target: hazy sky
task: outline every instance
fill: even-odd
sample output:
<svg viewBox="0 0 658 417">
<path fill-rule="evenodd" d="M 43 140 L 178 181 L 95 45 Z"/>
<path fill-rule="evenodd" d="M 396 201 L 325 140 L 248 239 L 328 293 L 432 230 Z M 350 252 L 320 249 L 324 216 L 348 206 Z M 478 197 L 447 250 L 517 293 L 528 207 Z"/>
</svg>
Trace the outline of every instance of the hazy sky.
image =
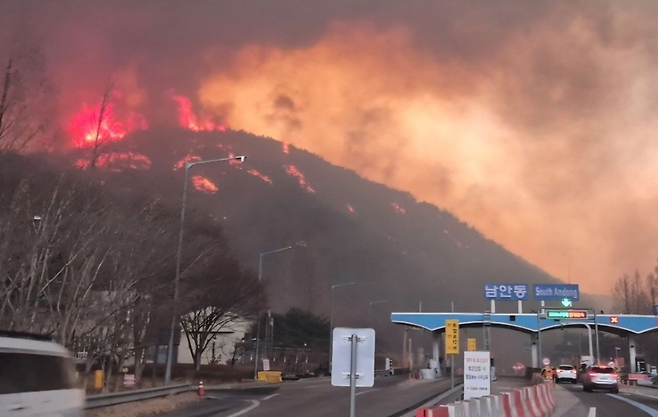
<svg viewBox="0 0 658 417">
<path fill-rule="evenodd" d="M 45 72 L 58 90 L 59 119 L 63 124 L 84 103 L 93 104 L 110 78 L 121 92 L 123 104 L 144 114 L 150 125 L 173 124 L 171 91 L 189 96 L 197 112 L 220 119 L 233 128 L 271 136 L 317 153 L 332 162 L 353 169 L 368 178 L 406 191 L 448 209 L 512 251 L 564 280 L 570 265 L 572 280 L 592 292 L 607 292 L 612 281 L 625 271 L 653 269 L 658 257 L 658 161 L 657 120 L 658 88 L 655 83 L 658 67 L 658 3 L 654 1 L 615 2 L 597 1 L 387 1 L 383 0 L 331 1 L 85 1 L 16 1 L 2 6 L 0 18 L 0 58 L 29 44 L 43 51 Z"/>
</svg>

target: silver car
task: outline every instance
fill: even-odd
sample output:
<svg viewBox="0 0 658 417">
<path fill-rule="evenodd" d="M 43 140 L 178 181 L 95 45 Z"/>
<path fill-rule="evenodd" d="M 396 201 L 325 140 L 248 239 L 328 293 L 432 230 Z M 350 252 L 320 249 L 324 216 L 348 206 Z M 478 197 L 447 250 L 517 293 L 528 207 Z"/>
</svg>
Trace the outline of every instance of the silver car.
<svg viewBox="0 0 658 417">
<path fill-rule="evenodd" d="M 574 366 L 570 365 L 560 365 L 556 370 L 555 379 L 557 383 L 564 382 L 562 381 L 570 382 L 574 385 L 577 381 L 577 372 Z"/>
<path fill-rule="evenodd" d="M 615 393 L 619 393 L 619 386 L 618 375 L 613 367 L 605 366 L 594 366 L 589 368 L 583 377 L 583 390 L 587 392 L 591 392 L 596 389 L 607 390 Z"/>
</svg>

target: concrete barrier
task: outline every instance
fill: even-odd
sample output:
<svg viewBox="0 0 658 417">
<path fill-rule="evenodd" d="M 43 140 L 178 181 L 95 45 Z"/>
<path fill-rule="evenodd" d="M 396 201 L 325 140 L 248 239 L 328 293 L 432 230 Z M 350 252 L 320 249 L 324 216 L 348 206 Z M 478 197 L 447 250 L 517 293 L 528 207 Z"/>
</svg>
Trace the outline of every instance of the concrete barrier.
<svg viewBox="0 0 658 417">
<path fill-rule="evenodd" d="M 276 371 L 259 371 L 257 380 L 269 383 L 278 383 L 282 382 L 282 372 Z"/>
<path fill-rule="evenodd" d="M 543 384 L 518 389 L 498 395 L 478 398 L 437 407 L 417 409 L 416 417 L 550 417 L 555 411 L 557 407 L 552 394 L 555 386 L 553 383 L 541 383 Z"/>
<path fill-rule="evenodd" d="M 446 406 L 441 406 L 437 407 L 417 409 L 416 417 L 455 417 L 454 410 L 454 405 L 453 408 L 453 414 L 450 413 L 450 408 L 452 407 Z"/>
</svg>

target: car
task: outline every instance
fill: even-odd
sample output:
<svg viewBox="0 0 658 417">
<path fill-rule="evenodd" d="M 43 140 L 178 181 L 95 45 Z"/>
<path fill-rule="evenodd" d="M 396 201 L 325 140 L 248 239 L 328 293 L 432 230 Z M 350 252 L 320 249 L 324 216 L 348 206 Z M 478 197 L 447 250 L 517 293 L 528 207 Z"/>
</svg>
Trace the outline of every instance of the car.
<svg viewBox="0 0 658 417">
<path fill-rule="evenodd" d="M 609 366 L 594 366 L 589 368 L 583 377 L 583 390 L 586 392 L 591 392 L 595 389 L 601 389 L 610 391 L 614 393 L 619 393 L 619 379 L 615 369 Z"/>
<path fill-rule="evenodd" d="M 569 382 L 573 384 L 577 384 L 577 372 L 574 366 L 570 365 L 559 365 L 556 371 L 556 382 L 559 383 L 563 381 Z"/>
<path fill-rule="evenodd" d="M 78 380 L 73 359 L 67 349 L 46 337 L 24 333 L 0 331 L 0 417 L 82 417 L 84 408 L 85 394 Z"/>
</svg>

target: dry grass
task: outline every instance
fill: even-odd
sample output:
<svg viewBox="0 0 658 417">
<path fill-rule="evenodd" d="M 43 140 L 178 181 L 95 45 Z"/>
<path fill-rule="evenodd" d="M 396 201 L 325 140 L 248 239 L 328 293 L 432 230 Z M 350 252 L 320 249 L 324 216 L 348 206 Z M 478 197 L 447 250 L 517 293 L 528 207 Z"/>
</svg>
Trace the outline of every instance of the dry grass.
<svg viewBox="0 0 658 417">
<path fill-rule="evenodd" d="M 124 404 L 85 411 L 84 417 L 140 417 L 153 416 L 188 406 L 203 399 L 197 396 L 197 392 L 188 392 L 166 397 Z"/>
</svg>

